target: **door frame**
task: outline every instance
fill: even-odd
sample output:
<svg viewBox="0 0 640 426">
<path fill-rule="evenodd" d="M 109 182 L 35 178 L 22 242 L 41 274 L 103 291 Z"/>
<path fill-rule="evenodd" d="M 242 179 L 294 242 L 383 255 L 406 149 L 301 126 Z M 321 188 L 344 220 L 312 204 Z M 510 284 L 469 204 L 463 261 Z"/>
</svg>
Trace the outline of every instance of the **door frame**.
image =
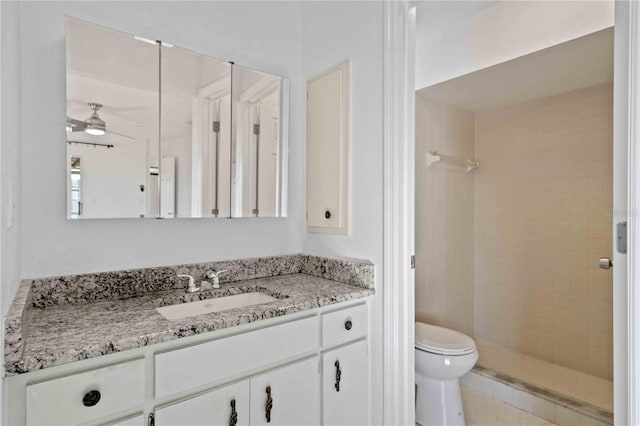
<svg viewBox="0 0 640 426">
<path fill-rule="evenodd" d="M 622 425 L 640 425 L 640 249 L 640 182 L 640 88 L 640 56 L 638 52 L 640 45 L 640 4 L 634 1 L 615 1 L 615 56 L 614 104 L 614 223 L 625 219 L 628 224 L 628 255 L 620 254 L 614 249 L 614 290 L 614 423 Z"/>
<path fill-rule="evenodd" d="M 383 132 L 384 157 L 383 170 L 383 291 L 384 299 L 383 313 L 384 317 L 383 342 L 384 359 L 383 372 L 383 422 L 387 425 L 415 425 L 414 382 L 414 273 L 411 267 L 411 259 L 414 249 L 414 69 L 415 7 L 407 1 L 384 0 L 383 7 L 384 13 Z"/>
<path fill-rule="evenodd" d="M 409 265 L 414 246 L 414 146 L 413 87 L 414 69 L 415 11 L 411 2 L 384 0 L 384 165 L 384 257 L 383 261 L 384 325 L 384 424 L 415 424 L 414 397 L 414 277 Z M 621 168 L 614 174 L 614 207 L 623 206 L 623 211 L 614 212 L 614 222 L 627 219 L 628 225 L 628 255 L 622 255 L 614 251 L 614 424 L 640 424 L 640 248 L 640 126 L 640 2 L 617 0 L 615 5 L 616 63 L 614 90 L 614 159 L 626 156 L 627 169 Z"/>
</svg>

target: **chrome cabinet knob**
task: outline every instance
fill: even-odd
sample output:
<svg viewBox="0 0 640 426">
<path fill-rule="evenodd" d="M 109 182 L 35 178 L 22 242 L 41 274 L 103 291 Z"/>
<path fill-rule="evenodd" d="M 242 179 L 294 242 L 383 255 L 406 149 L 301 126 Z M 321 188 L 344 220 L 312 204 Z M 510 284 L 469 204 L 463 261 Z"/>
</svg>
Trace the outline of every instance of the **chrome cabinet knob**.
<svg viewBox="0 0 640 426">
<path fill-rule="evenodd" d="M 610 269 L 613 265 L 612 261 L 610 258 L 606 257 L 603 257 L 599 259 L 599 267 L 602 269 Z"/>
</svg>

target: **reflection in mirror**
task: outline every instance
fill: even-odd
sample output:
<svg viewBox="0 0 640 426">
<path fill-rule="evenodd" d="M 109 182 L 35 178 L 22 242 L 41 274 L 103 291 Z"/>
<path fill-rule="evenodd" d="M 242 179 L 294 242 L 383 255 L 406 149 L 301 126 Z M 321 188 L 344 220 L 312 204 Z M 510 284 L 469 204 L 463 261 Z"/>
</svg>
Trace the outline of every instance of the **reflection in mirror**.
<svg viewBox="0 0 640 426">
<path fill-rule="evenodd" d="M 71 157 L 69 169 L 70 169 L 70 177 L 69 188 L 70 192 L 69 197 L 69 218 L 76 219 L 80 217 L 82 210 L 81 187 L 81 161 L 80 157 Z"/>
<path fill-rule="evenodd" d="M 67 18 L 67 113 L 68 217 L 73 219 L 88 218 L 133 218 L 158 216 L 158 184 L 148 172 L 149 167 L 159 167 L 158 119 L 158 46 L 140 41 L 131 35 L 103 28 L 77 19 Z"/>
<path fill-rule="evenodd" d="M 162 217 L 230 217 L 230 128 L 231 64 L 177 47 L 163 46 L 161 54 L 162 73 L 161 82 L 161 155 L 160 178 Z"/>
<path fill-rule="evenodd" d="M 286 130 L 288 126 L 288 82 L 283 78 L 234 65 L 233 70 L 232 95 L 232 150 L 231 173 L 231 217 L 275 217 L 286 216 L 286 145 Z"/>
<path fill-rule="evenodd" d="M 68 176 L 67 215 L 73 219 L 91 218 L 262 217 L 286 216 L 287 173 L 288 85 L 287 79 L 230 64 L 159 41 L 154 41 L 111 30 L 73 18 L 67 18 L 67 172 Z"/>
</svg>

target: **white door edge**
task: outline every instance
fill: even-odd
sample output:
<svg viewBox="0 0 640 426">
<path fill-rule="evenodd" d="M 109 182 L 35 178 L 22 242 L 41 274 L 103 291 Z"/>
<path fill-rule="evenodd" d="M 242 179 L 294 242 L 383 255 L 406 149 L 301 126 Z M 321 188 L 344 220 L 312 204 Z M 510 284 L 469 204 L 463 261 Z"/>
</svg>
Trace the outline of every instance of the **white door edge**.
<svg viewBox="0 0 640 426">
<path fill-rule="evenodd" d="M 620 254 L 614 249 L 614 278 L 613 282 L 614 320 L 614 424 L 619 425 L 640 425 L 640 249 L 640 221 L 638 215 L 640 211 L 640 137 L 640 54 L 640 4 L 633 1 L 616 1 L 615 20 L 614 136 L 614 224 L 625 219 L 628 223 L 628 255 Z"/>
<path fill-rule="evenodd" d="M 410 264 L 414 249 L 414 67 L 415 7 L 404 1 L 384 0 L 384 166 L 384 197 L 383 220 L 384 248 L 383 253 L 384 335 L 383 424 L 394 425 L 415 425 L 414 382 L 414 274 Z"/>
</svg>

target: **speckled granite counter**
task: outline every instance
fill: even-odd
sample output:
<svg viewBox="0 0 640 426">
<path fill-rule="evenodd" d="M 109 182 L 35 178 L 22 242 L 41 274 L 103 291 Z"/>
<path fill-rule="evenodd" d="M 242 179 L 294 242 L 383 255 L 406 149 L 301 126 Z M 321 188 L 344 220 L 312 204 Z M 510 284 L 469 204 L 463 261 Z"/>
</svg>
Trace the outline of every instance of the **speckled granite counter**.
<svg viewBox="0 0 640 426">
<path fill-rule="evenodd" d="M 5 368 L 7 375 L 13 375 L 171 340 L 320 307 L 367 296 L 373 294 L 373 265 L 363 261 L 332 259 L 301 255 L 286 256 L 168 267 L 23 281 L 5 320 Z M 274 296 L 277 301 L 175 320 L 168 320 L 156 311 L 157 307 L 242 293 L 258 291 Z M 227 279 L 232 282 L 223 283 L 220 289 L 190 294 L 185 293 L 184 287 L 175 280 L 175 273 L 190 273 L 200 280 L 206 269 L 229 269 Z M 261 277 L 246 279 L 256 275 Z"/>
</svg>

